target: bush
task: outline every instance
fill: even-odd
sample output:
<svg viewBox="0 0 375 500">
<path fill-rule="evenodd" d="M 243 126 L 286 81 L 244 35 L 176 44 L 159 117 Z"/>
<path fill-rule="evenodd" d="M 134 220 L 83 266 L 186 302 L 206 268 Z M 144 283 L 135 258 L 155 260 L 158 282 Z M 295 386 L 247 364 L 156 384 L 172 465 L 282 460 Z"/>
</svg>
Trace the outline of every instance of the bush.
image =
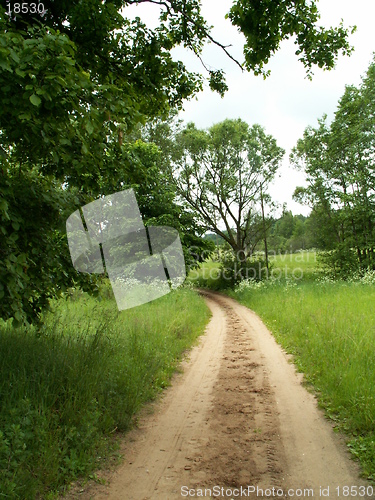
<svg viewBox="0 0 375 500">
<path fill-rule="evenodd" d="M 253 280 L 257 282 L 269 277 L 270 264 L 268 271 L 266 265 L 266 261 L 260 258 L 253 258 L 249 257 L 240 261 L 233 252 L 229 251 L 222 255 L 220 263 L 220 275 L 219 280 L 221 284 L 221 288 L 233 288 L 240 282 L 244 280 Z"/>
<path fill-rule="evenodd" d="M 358 258 L 356 253 L 354 250 L 341 245 L 334 250 L 321 252 L 318 255 L 318 259 L 321 265 L 327 269 L 331 273 L 333 277 L 345 279 L 351 276 L 358 270 L 359 266 Z"/>
</svg>

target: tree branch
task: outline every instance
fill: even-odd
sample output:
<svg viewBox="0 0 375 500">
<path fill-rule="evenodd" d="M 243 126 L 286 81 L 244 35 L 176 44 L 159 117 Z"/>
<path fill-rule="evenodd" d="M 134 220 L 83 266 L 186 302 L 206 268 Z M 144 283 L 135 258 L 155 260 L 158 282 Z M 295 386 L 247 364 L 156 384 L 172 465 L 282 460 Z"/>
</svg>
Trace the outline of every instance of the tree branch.
<svg viewBox="0 0 375 500">
<path fill-rule="evenodd" d="M 229 53 L 227 49 L 232 46 L 231 44 L 225 45 L 221 43 L 211 36 L 208 30 L 199 24 L 193 19 L 183 11 L 178 10 L 175 6 L 168 4 L 167 1 L 161 0 L 128 0 L 126 3 L 130 5 L 134 4 L 149 3 L 165 7 L 168 13 L 172 17 L 177 17 L 177 13 L 182 15 L 184 19 L 186 19 L 202 32 L 203 35 L 215 45 L 219 47 L 226 55 L 230 59 L 240 68 L 243 73 L 244 70 L 243 65 L 234 57 Z M 196 50 L 189 41 L 188 46 L 195 54 L 199 59 L 206 71 L 210 71 Z M 174 12 L 171 12 L 173 8 Z"/>
</svg>

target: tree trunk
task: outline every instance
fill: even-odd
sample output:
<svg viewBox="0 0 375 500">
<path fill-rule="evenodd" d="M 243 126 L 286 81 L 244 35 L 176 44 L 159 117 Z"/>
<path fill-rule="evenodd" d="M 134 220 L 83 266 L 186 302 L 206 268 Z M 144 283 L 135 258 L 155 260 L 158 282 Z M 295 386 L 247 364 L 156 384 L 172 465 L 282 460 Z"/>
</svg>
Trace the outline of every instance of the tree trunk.
<svg viewBox="0 0 375 500">
<path fill-rule="evenodd" d="M 268 253 L 267 241 L 266 228 L 264 212 L 264 206 L 263 197 L 262 184 L 260 184 L 261 204 L 262 215 L 263 229 L 264 242 L 265 250 L 265 255 L 267 274 L 267 279 L 269 276 L 269 272 Z"/>
</svg>

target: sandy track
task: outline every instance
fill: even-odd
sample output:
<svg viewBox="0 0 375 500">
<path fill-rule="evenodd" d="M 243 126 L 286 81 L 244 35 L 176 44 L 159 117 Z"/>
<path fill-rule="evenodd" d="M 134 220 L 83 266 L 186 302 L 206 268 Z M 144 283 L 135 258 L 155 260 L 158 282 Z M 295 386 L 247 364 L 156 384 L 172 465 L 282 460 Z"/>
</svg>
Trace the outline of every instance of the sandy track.
<svg viewBox="0 0 375 500">
<path fill-rule="evenodd" d="M 284 492 L 283 498 L 291 498 L 324 497 L 329 486 L 329 498 L 348 498 L 339 487 L 367 485 L 359 476 L 358 468 L 350 459 L 343 443 L 317 408 L 315 399 L 301 384 L 301 379 L 265 326 L 253 312 L 229 298 L 216 294 L 205 292 L 205 296 L 212 313 L 212 318 L 198 346 L 192 350 L 189 361 L 185 361 L 183 374 L 178 375 L 159 403 L 155 405 L 153 414 L 142 417 L 138 427 L 127 436 L 123 451 L 126 460 L 109 479 L 107 486 L 92 486 L 78 494 L 79 498 L 146 500 L 171 500 L 183 498 L 188 487 L 197 497 L 202 489 L 212 488 L 213 498 L 234 498 L 243 492 L 242 498 L 257 498 L 247 487 L 258 488 L 258 497 L 267 496 L 273 491 Z M 213 486 L 222 487 L 223 495 L 219 496 Z"/>
</svg>

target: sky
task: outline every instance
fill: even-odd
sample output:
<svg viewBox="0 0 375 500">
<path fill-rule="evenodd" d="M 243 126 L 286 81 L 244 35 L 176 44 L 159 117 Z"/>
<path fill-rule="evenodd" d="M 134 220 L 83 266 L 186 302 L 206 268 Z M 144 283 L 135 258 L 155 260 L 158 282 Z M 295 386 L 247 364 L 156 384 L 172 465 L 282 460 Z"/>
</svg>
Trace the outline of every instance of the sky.
<svg viewBox="0 0 375 500">
<path fill-rule="evenodd" d="M 206 128 L 227 118 L 240 118 L 250 125 L 257 123 L 264 127 L 266 132 L 276 138 L 278 145 L 285 149 L 286 153 L 279 174 L 269 189 L 272 198 L 280 204 L 286 203 L 288 208 L 295 214 L 308 214 L 310 209 L 293 201 L 292 195 L 296 186 L 305 184 L 304 174 L 290 167 L 288 156 L 307 126 L 317 126 L 317 120 L 327 113 L 329 121 L 333 119 L 338 102 L 345 89 L 345 85 L 359 85 L 375 53 L 375 37 L 373 29 L 375 14 L 375 0 L 319 0 L 318 5 L 321 15 L 320 24 L 326 27 L 337 26 L 342 18 L 346 27 L 357 25 L 357 30 L 348 40 L 356 49 L 350 57 L 340 55 L 335 70 L 325 71 L 315 68 L 312 82 L 308 80 L 303 65 L 295 54 L 296 46 L 293 40 L 283 42 L 280 49 L 272 58 L 266 68 L 271 70 L 271 76 L 265 79 L 244 72 L 224 54 L 221 49 L 211 44 L 205 48 L 202 57 L 207 66 L 213 69 L 224 69 L 229 89 L 223 98 L 210 90 L 206 84 L 204 90 L 193 99 L 185 102 L 184 111 L 179 114 L 185 122 L 193 121 L 198 128 Z M 225 17 L 231 5 L 231 0 L 202 0 L 202 14 L 213 27 L 212 36 L 223 44 L 233 45 L 227 50 L 242 63 L 243 38 Z M 182 60 L 189 70 L 204 72 L 202 65 L 194 55 L 181 48 L 173 49 L 173 57 Z M 151 27 L 157 20 L 159 7 L 144 4 L 134 7 L 134 12 Z"/>
</svg>

